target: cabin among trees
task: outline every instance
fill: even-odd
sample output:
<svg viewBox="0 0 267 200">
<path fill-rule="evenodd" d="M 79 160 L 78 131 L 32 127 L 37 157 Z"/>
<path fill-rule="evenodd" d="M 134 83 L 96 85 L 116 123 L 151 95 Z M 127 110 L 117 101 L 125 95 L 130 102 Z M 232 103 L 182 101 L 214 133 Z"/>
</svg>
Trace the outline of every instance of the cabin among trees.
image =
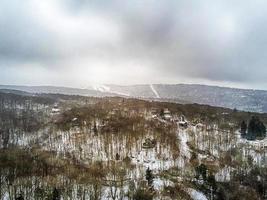
<svg viewBox="0 0 267 200">
<path fill-rule="evenodd" d="M 161 109 L 160 114 L 161 118 L 165 120 L 170 120 L 172 118 L 171 113 L 168 108 L 163 108 L 165 109 Z"/>
<path fill-rule="evenodd" d="M 262 139 L 266 137 L 266 128 L 262 121 L 257 117 L 253 116 L 250 120 L 248 124 L 248 126 L 245 121 L 242 121 L 240 130 L 241 134 L 242 137 L 247 139 L 249 140 Z"/>
</svg>

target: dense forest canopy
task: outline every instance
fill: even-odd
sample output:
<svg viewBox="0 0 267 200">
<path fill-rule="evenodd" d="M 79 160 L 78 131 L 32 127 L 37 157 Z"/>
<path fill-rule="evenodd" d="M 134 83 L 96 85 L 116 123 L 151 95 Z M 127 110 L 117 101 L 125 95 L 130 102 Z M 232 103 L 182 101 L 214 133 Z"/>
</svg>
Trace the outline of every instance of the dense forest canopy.
<svg viewBox="0 0 267 200">
<path fill-rule="evenodd" d="M 136 200 L 161 198 L 194 200 L 195 192 L 204 199 L 264 199 L 266 192 L 266 150 L 265 141 L 267 118 L 267 114 L 252 113 L 204 105 L 146 101 L 131 98 L 111 97 L 100 98 L 54 94 L 22 94 L 16 93 L 0 93 L 0 199 L 105 199 L 132 199 Z"/>
</svg>

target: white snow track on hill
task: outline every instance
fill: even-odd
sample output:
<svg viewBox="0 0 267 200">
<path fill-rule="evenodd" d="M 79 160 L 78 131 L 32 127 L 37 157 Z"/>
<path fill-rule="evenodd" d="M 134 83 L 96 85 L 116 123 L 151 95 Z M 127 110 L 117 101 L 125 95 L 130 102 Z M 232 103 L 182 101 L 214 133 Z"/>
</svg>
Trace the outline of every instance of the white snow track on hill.
<svg viewBox="0 0 267 200">
<path fill-rule="evenodd" d="M 109 93 L 111 93 L 124 96 L 130 96 L 130 95 L 129 93 L 119 92 L 121 91 L 112 90 L 109 86 L 103 85 L 93 85 L 92 88 L 96 91 L 104 92 Z"/>
<path fill-rule="evenodd" d="M 150 87 L 154 94 L 155 94 L 156 98 L 160 98 L 159 94 L 158 93 L 154 87 L 153 84 L 150 84 Z"/>
<path fill-rule="evenodd" d="M 110 87 L 108 87 L 104 85 L 96 85 L 92 86 L 94 90 L 102 92 L 110 92 Z"/>
</svg>

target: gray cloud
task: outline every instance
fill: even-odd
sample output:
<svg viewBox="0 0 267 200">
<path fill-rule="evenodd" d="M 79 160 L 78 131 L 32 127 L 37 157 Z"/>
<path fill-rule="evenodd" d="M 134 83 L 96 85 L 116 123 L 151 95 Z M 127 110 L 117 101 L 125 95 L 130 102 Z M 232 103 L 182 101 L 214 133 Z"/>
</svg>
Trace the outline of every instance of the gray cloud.
<svg viewBox="0 0 267 200">
<path fill-rule="evenodd" d="M 0 66 L 2 83 L 14 84 L 48 84 L 84 86 L 94 82 L 102 82 L 127 84 L 138 83 L 166 83 L 193 82 L 222 84 L 231 83 L 235 86 L 252 87 L 266 89 L 265 77 L 267 77 L 267 59 L 265 55 L 267 51 L 267 37 L 265 25 L 267 20 L 267 2 L 260 0 L 256 0 L 252 3 L 239 0 L 235 1 L 221 0 L 217 1 L 207 0 L 203 2 L 188 0 L 173 1 L 169 0 L 126 1 L 120 0 L 109 1 L 105 0 L 49 0 L 45 1 L 29 0 L 22 2 L 18 0 L 2 0 L 0 8 Z M 39 74 L 36 79 L 31 78 L 33 71 Z"/>
</svg>

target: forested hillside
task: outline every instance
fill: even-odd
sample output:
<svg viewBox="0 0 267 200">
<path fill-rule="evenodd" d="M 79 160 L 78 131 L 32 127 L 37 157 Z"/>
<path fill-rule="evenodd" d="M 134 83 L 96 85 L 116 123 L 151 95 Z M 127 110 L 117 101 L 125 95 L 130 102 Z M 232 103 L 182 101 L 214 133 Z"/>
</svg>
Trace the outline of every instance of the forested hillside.
<svg viewBox="0 0 267 200">
<path fill-rule="evenodd" d="M 195 104 L 181 104 L 147 101 L 129 98 L 109 97 L 102 98 L 53 94 L 38 94 L 32 95 L 6 92 L 0 94 L 0 199 L 54 199 L 132 199 L 136 200 L 145 199 L 208 199 L 251 200 L 266 199 L 267 164 L 266 155 L 267 149 L 265 136 L 249 140 L 241 135 L 245 131 L 243 122 L 257 124 L 259 119 L 263 126 L 267 124 L 267 114 L 252 113 L 229 109 Z M 254 125 L 247 125 L 245 133 L 251 132 Z"/>
</svg>

